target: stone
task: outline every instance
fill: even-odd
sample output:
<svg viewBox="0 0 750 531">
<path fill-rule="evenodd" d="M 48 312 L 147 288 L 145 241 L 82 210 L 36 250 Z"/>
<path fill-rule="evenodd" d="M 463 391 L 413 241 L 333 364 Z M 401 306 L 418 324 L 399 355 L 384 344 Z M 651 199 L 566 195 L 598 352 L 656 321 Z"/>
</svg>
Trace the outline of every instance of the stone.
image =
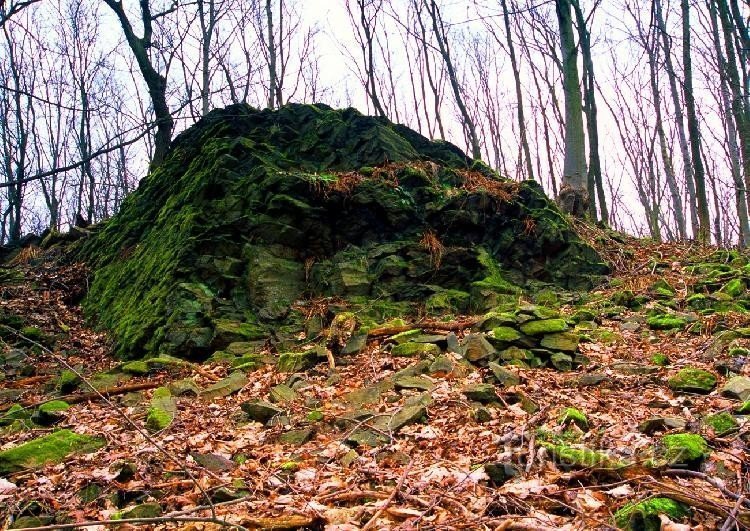
<svg viewBox="0 0 750 531">
<path fill-rule="evenodd" d="M 580 336 L 578 334 L 571 332 L 561 332 L 563 333 L 549 334 L 544 336 L 540 343 L 541 347 L 554 351 L 560 351 L 570 353 L 577 351 L 580 340 Z"/>
<path fill-rule="evenodd" d="M 207 401 L 212 400 L 216 398 L 228 396 L 237 392 L 247 385 L 249 381 L 246 374 L 240 371 L 235 371 L 225 378 L 211 385 L 199 393 L 200 398 Z"/>
<path fill-rule="evenodd" d="M 543 442 L 540 445 L 548 450 L 555 460 L 556 463 L 564 468 L 586 469 L 590 468 L 599 469 L 619 469 L 625 465 L 620 460 L 610 456 L 605 453 L 589 449 L 584 447 L 580 448 L 573 447 L 563 444 L 554 444 Z"/>
<path fill-rule="evenodd" d="M 446 348 L 447 352 L 455 353 L 460 355 L 460 343 L 455 333 L 451 332 L 446 337 Z"/>
<path fill-rule="evenodd" d="M 290 430 L 279 435 L 278 442 L 291 445 L 299 446 L 311 440 L 314 434 L 314 430 L 311 428 L 304 428 L 300 429 Z"/>
<path fill-rule="evenodd" d="M 399 431 L 404 426 L 418 422 L 427 417 L 427 411 L 425 407 L 420 405 L 404 406 L 387 420 L 386 426 L 390 431 L 395 432 Z"/>
<path fill-rule="evenodd" d="M 380 402 L 383 393 L 385 389 L 380 385 L 373 385 L 354 390 L 346 394 L 344 398 L 347 402 L 355 406 L 360 407 L 370 404 L 374 404 Z"/>
<path fill-rule="evenodd" d="M 461 345 L 462 353 L 465 359 L 473 363 L 490 359 L 496 352 L 496 350 L 483 334 L 470 333 L 465 337 Z"/>
<path fill-rule="evenodd" d="M 668 497 L 653 497 L 643 501 L 626 504 L 615 513 L 614 520 L 617 527 L 628 531 L 647 530 L 658 530 L 663 528 L 662 521 L 659 515 L 666 515 L 670 520 L 678 522 L 682 521 L 691 514 L 689 507 Z"/>
<path fill-rule="evenodd" d="M 465 395 L 468 400 L 475 401 L 484 404 L 494 403 L 500 401 L 493 384 L 471 384 L 464 387 L 461 392 Z"/>
<path fill-rule="evenodd" d="M 496 342 L 503 343 L 509 343 L 514 341 L 520 339 L 521 335 L 517 329 L 506 326 L 499 326 L 492 329 L 492 337 Z"/>
<path fill-rule="evenodd" d="M 552 366 L 556 369 L 560 371 L 568 371 L 572 370 L 573 366 L 573 359 L 570 355 L 559 352 L 555 352 L 550 357 L 550 362 Z"/>
<path fill-rule="evenodd" d="M 709 425 L 716 436 L 721 437 L 737 430 L 738 428 L 738 424 L 734 417 L 730 413 L 725 411 L 717 414 L 708 416 L 704 420 L 705 424 Z"/>
<path fill-rule="evenodd" d="M 364 350 L 367 345 L 367 334 L 358 334 L 350 337 L 343 348 L 340 353 L 342 355 L 351 355 L 356 354 Z"/>
<path fill-rule="evenodd" d="M 563 410 L 558 419 L 558 424 L 565 426 L 572 424 L 576 425 L 582 430 L 588 430 L 589 426 L 587 416 L 577 408 L 569 407 Z"/>
<path fill-rule="evenodd" d="M 146 426 L 150 431 L 155 432 L 161 431 L 170 426 L 177 412 L 177 405 L 168 388 L 164 387 L 160 387 L 154 390 L 146 420 Z"/>
<path fill-rule="evenodd" d="M 657 366 L 663 367 L 668 366 L 671 362 L 668 356 L 662 353 L 658 353 L 653 354 L 651 358 L 651 363 Z"/>
<path fill-rule="evenodd" d="M 520 377 L 514 372 L 501 366 L 491 361 L 488 366 L 495 380 L 503 387 L 511 387 L 520 384 Z"/>
<path fill-rule="evenodd" d="M 191 378 L 187 378 L 171 382 L 167 386 L 173 396 L 193 396 L 197 397 L 200 393 L 200 389 L 196 382 Z"/>
<path fill-rule="evenodd" d="M 639 330 L 641 328 L 641 324 L 636 322 L 623 322 L 619 324 L 619 326 L 620 330 L 625 331 L 635 332 Z"/>
<path fill-rule="evenodd" d="M 61 400 L 55 400 L 41 404 L 31 416 L 31 420 L 38 425 L 47 426 L 53 425 L 61 421 L 64 417 L 63 412 L 69 409 L 70 405 L 66 402 Z"/>
<path fill-rule="evenodd" d="M 513 346 L 504 350 L 499 353 L 499 359 L 506 361 L 519 360 L 524 361 L 529 360 L 534 357 L 532 353 L 528 350 Z"/>
<path fill-rule="evenodd" d="M 648 319 L 647 323 L 650 328 L 654 330 L 668 330 L 685 328 L 684 327 L 687 323 L 686 319 L 673 315 L 656 315 Z"/>
<path fill-rule="evenodd" d="M 277 364 L 277 370 L 280 372 L 298 372 L 308 370 L 316 365 L 318 361 L 318 354 L 314 349 L 302 352 L 286 352 L 280 354 Z"/>
<path fill-rule="evenodd" d="M 663 463 L 671 467 L 683 465 L 690 467 L 703 460 L 710 453 L 708 445 L 703 437 L 697 434 L 685 433 L 679 433 L 662 436 L 659 457 L 656 462 L 659 464 Z"/>
<path fill-rule="evenodd" d="M 720 292 L 725 293 L 731 297 L 734 298 L 741 296 L 746 290 L 745 282 L 741 279 L 732 279 L 725 284 L 720 290 Z"/>
<path fill-rule="evenodd" d="M 67 394 L 73 392 L 79 386 L 81 382 L 81 378 L 74 372 L 65 368 L 60 374 L 57 381 L 57 387 L 58 391 L 62 394 Z"/>
<path fill-rule="evenodd" d="M 232 470 L 237 467 L 235 462 L 217 454 L 203 454 L 195 452 L 191 452 L 190 455 L 198 465 L 212 472 L 218 473 Z"/>
<path fill-rule="evenodd" d="M 620 374 L 629 375 L 648 375 L 657 373 L 661 369 L 658 367 L 628 362 L 617 362 L 612 365 L 612 369 Z"/>
<path fill-rule="evenodd" d="M 729 379 L 722 388 L 720 392 L 721 395 L 730 398 L 742 401 L 750 400 L 750 378 L 743 376 L 736 376 Z"/>
<path fill-rule="evenodd" d="M 743 403 L 735 409 L 735 412 L 741 415 L 746 415 L 750 414 L 750 400 L 748 400 Z"/>
<path fill-rule="evenodd" d="M 578 385 L 583 387 L 596 386 L 603 382 L 607 381 L 608 377 L 604 374 L 600 373 L 587 373 L 589 374 L 584 374 L 578 377 L 576 381 Z"/>
<path fill-rule="evenodd" d="M 391 355 L 397 357 L 405 357 L 426 358 L 441 355 L 441 350 L 437 345 L 429 343 L 418 343 L 408 342 L 395 345 L 391 351 Z"/>
<path fill-rule="evenodd" d="M 676 392 L 708 394 L 715 388 L 717 381 L 716 377 L 710 372 L 700 369 L 690 367 L 686 367 L 673 376 L 668 380 L 668 384 L 671 389 Z"/>
<path fill-rule="evenodd" d="M 150 367 L 147 363 L 143 361 L 137 360 L 138 361 L 133 361 L 123 364 L 120 368 L 121 371 L 127 374 L 136 375 L 145 375 L 150 371 Z"/>
<path fill-rule="evenodd" d="M 106 440 L 99 438 L 75 433 L 67 429 L 59 430 L 5 450 L 0 452 L 0 475 L 41 467 L 46 464 L 63 462 L 70 455 L 80 453 L 88 453 L 98 450 L 106 445 Z"/>
<path fill-rule="evenodd" d="M 425 391 L 430 391 L 436 386 L 429 379 L 419 376 L 403 376 L 394 380 L 395 390 L 414 389 Z"/>
<path fill-rule="evenodd" d="M 509 462 L 496 462 L 494 463 L 486 463 L 484 466 L 484 470 L 491 482 L 495 486 L 500 486 L 510 479 L 518 476 L 521 474 L 519 469 L 513 464 Z"/>
<path fill-rule="evenodd" d="M 129 509 L 124 510 L 118 514 L 119 518 L 116 519 L 154 518 L 159 517 L 163 513 L 161 506 L 157 503 L 146 503 L 137 505 Z"/>
<path fill-rule="evenodd" d="M 241 410 L 246 413 L 251 420 L 265 424 L 275 417 L 283 414 L 284 410 L 268 402 L 260 400 L 252 400 L 244 402 L 240 405 Z"/>
<path fill-rule="evenodd" d="M 270 389 L 269 396 L 269 402 L 276 404 L 293 402 L 297 397 L 297 393 L 289 386 L 284 384 L 280 384 L 275 386 Z"/>
<path fill-rule="evenodd" d="M 441 355 L 436 357 L 429 367 L 428 372 L 431 375 L 441 377 L 447 376 L 453 372 L 454 366 L 453 362 L 447 355 Z"/>
<path fill-rule="evenodd" d="M 568 327 L 564 319 L 556 318 L 558 319 L 546 319 L 529 321 L 520 325 L 520 329 L 524 334 L 532 336 L 537 336 L 567 331 Z"/>
<path fill-rule="evenodd" d="M 647 435 L 652 435 L 657 432 L 661 431 L 680 430 L 685 429 L 687 422 L 683 419 L 676 417 L 660 416 L 656 416 L 645 420 L 638 425 L 639 431 Z"/>
</svg>

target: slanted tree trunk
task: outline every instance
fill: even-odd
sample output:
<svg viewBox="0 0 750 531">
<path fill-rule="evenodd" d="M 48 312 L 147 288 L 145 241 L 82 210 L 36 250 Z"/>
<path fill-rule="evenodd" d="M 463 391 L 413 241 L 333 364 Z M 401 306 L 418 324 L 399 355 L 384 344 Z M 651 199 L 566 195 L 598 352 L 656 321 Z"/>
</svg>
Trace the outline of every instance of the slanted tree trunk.
<svg viewBox="0 0 750 531">
<path fill-rule="evenodd" d="M 584 217 L 588 211 L 589 202 L 588 181 L 585 152 L 585 138 L 583 124 L 582 103 L 577 62 L 578 57 L 577 48 L 574 38 L 571 15 L 571 0 L 555 0 L 560 35 L 562 66 L 563 88 L 565 98 L 565 149 L 563 171 L 563 184 L 558 196 L 558 202 L 563 211 L 578 217 Z"/>
<path fill-rule="evenodd" d="M 132 25 L 126 14 L 121 0 L 104 0 L 117 17 L 128 44 L 135 58 L 148 89 L 154 112 L 155 118 L 156 132 L 154 138 L 154 149 L 151 164 L 152 168 L 161 164 L 165 157 L 171 142 L 171 137 L 174 125 L 174 120 L 168 106 L 166 96 L 167 83 L 166 78 L 159 73 L 152 62 L 148 52 L 152 44 L 152 27 L 153 19 L 148 0 L 139 0 L 140 9 L 143 28 L 143 37 L 136 36 Z"/>
<path fill-rule="evenodd" d="M 696 111 L 692 80 L 691 38 L 690 29 L 689 0 L 681 0 L 682 18 L 683 57 L 684 81 L 684 96 L 687 115 L 687 120 L 694 175 L 699 223 L 698 240 L 703 243 L 709 243 L 711 238 L 711 227 L 710 216 L 707 198 L 705 178 L 705 170 L 701 153 L 701 135 Z"/>
<path fill-rule="evenodd" d="M 521 83 L 519 68 L 517 62 L 512 36 L 509 13 L 506 0 L 501 0 L 503 12 L 504 24 L 506 32 L 506 41 L 510 58 L 514 81 L 517 103 L 517 115 L 521 147 L 525 161 L 526 178 L 530 180 L 534 180 L 534 174 L 528 141 L 527 134 Z"/>
<path fill-rule="evenodd" d="M 653 7 L 654 18 L 661 37 L 664 51 L 664 62 L 668 77 L 672 102 L 674 109 L 678 140 L 683 161 L 684 176 L 689 198 L 688 205 L 693 233 L 693 237 L 698 235 L 699 224 L 696 207 L 696 196 L 693 167 L 691 160 L 691 156 L 684 124 L 683 105 L 679 96 L 677 75 L 673 63 L 671 51 L 671 38 L 667 32 L 662 11 L 661 0 L 654 0 Z"/>
<path fill-rule="evenodd" d="M 457 106 L 461 115 L 465 131 L 468 135 L 472 151 L 472 157 L 476 160 L 481 160 L 481 149 L 478 138 L 474 121 L 469 114 L 464 102 L 457 76 L 451 57 L 449 44 L 440 12 L 435 0 L 430 0 L 426 6 L 430 16 L 439 51 L 447 69 L 448 76 Z"/>
</svg>

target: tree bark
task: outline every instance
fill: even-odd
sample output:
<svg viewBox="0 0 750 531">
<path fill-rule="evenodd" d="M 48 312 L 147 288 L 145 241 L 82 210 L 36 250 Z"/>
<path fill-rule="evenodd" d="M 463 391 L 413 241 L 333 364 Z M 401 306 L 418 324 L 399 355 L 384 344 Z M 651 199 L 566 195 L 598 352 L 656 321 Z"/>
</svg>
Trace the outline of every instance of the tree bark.
<svg viewBox="0 0 750 531">
<path fill-rule="evenodd" d="M 684 87 L 684 96 L 686 107 L 688 129 L 694 174 L 699 223 L 698 240 L 707 245 L 711 238 L 711 227 L 710 216 L 707 198 L 705 178 L 705 170 L 701 153 L 701 135 L 696 111 L 692 80 L 691 37 L 690 33 L 689 0 L 682 0 L 681 5 L 682 15 Z"/>
<path fill-rule="evenodd" d="M 159 73 L 152 63 L 147 50 L 152 46 L 152 17 L 148 0 L 139 0 L 143 30 L 143 37 L 136 37 L 132 25 L 125 12 L 122 1 L 118 0 L 104 0 L 117 17 L 125 36 L 127 42 L 135 58 L 148 89 L 149 94 L 154 111 L 156 130 L 154 138 L 154 149 L 151 164 L 151 169 L 162 163 L 170 146 L 174 122 L 166 98 L 166 91 L 167 85 L 166 78 Z"/>
<path fill-rule="evenodd" d="M 558 196 L 558 201 L 563 211 L 578 217 L 584 217 L 588 211 L 589 199 L 585 153 L 585 138 L 583 126 L 582 103 L 577 62 L 578 55 L 573 33 L 571 14 L 571 0 L 555 0 L 560 36 L 562 66 L 563 88 L 565 99 L 565 150 L 563 172 L 563 185 Z"/>
</svg>

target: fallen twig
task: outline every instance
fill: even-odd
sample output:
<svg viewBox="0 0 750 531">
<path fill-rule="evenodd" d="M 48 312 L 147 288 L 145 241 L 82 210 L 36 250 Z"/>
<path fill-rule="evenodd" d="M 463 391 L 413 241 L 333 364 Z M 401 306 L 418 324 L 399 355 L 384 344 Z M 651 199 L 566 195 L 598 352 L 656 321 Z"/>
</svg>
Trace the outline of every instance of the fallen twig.
<svg viewBox="0 0 750 531">
<path fill-rule="evenodd" d="M 413 462 L 411 459 L 406 466 L 397 484 L 389 497 L 385 500 L 381 506 L 365 525 L 362 527 L 362 531 L 366 531 L 373 528 L 380 517 L 385 511 L 401 490 L 411 468 Z"/>
<path fill-rule="evenodd" d="M 196 522 L 213 523 L 225 527 L 233 528 L 239 531 L 248 531 L 248 529 L 238 524 L 234 524 L 218 518 L 185 517 L 163 516 L 165 517 L 141 518 L 134 518 L 115 520 L 89 521 L 75 523 L 61 524 L 54 524 L 30 528 L 26 528 L 26 531 L 48 531 L 74 529 L 81 527 L 108 526 L 118 526 L 124 524 L 154 524 L 165 523 L 188 522 Z"/>
</svg>

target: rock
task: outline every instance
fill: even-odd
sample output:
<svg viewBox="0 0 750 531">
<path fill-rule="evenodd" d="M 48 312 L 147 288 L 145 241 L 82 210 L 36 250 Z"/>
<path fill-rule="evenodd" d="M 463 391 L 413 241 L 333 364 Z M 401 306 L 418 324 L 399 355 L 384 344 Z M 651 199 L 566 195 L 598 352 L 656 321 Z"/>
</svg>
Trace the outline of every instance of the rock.
<svg viewBox="0 0 750 531">
<path fill-rule="evenodd" d="M 587 373 L 589 374 L 584 374 L 578 377 L 577 384 L 584 387 L 592 386 L 596 386 L 603 382 L 609 378 L 604 374 L 598 373 Z"/>
<path fill-rule="evenodd" d="M 382 385 L 374 385 L 372 386 L 364 387 L 350 392 L 345 395 L 344 398 L 347 402 L 355 406 L 360 407 L 370 404 L 374 404 L 379 402 L 385 389 Z"/>
<path fill-rule="evenodd" d="M 746 415 L 750 414 L 750 400 L 746 401 L 735 409 L 735 412 L 742 415 Z"/>
<path fill-rule="evenodd" d="M 501 343 L 509 343 L 514 341 L 520 339 L 521 335 L 517 329 L 506 326 L 499 326 L 492 329 L 492 337 L 496 342 Z"/>
<path fill-rule="evenodd" d="M 689 367 L 681 370 L 668 380 L 668 385 L 673 391 L 678 392 L 708 394 L 715 388 L 717 380 L 713 374 L 705 370 Z"/>
<path fill-rule="evenodd" d="M 651 363 L 657 366 L 663 367 L 668 366 L 671 362 L 668 356 L 662 353 L 654 353 L 651 358 Z"/>
<path fill-rule="evenodd" d="M 453 362 L 447 355 L 441 355 L 436 357 L 429 367 L 428 372 L 431 375 L 441 377 L 447 376 L 453 372 L 454 366 Z"/>
<path fill-rule="evenodd" d="M 745 282 L 741 279 L 732 279 L 725 284 L 720 290 L 721 293 L 725 293 L 731 297 L 736 298 L 742 295 L 746 291 L 746 287 Z"/>
<path fill-rule="evenodd" d="M 483 334 L 472 333 L 467 335 L 464 339 L 461 345 L 462 353 L 465 359 L 473 363 L 490 359 L 492 355 L 496 353 L 496 350 Z"/>
<path fill-rule="evenodd" d="M 689 507 L 668 497 L 653 497 L 640 502 L 626 504 L 615 513 L 614 520 L 617 527 L 628 531 L 647 530 L 656 530 L 663 529 L 662 522 L 660 515 L 665 515 L 671 520 L 680 522 L 691 514 Z"/>
<path fill-rule="evenodd" d="M 367 334 L 360 334 L 351 336 L 339 354 L 346 355 L 351 355 L 356 354 L 364 350 L 367 344 Z"/>
<path fill-rule="evenodd" d="M 637 322 L 633 322 L 632 321 L 628 322 L 623 322 L 619 324 L 619 326 L 620 330 L 625 331 L 635 332 L 639 330 L 641 328 L 641 324 Z"/>
<path fill-rule="evenodd" d="M 40 405 L 38 409 L 31 415 L 31 420 L 38 425 L 47 426 L 53 425 L 61 421 L 65 417 L 62 413 L 70 408 L 70 406 L 67 402 L 59 400 L 54 400 Z"/>
<path fill-rule="evenodd" d="M 235 371 L 225 378 L 211 385 L 199 393 L 200 398 L 204 400 L 212 400 L 216 398 L 228 396 L 237 392 L 247 385 L 249 381 L 246 374 L 240 371 Z"/>
<path fill-rule="evenodd" d="M 588 309 L 582 309 L 576 311 L 570 318 L 573 323 L 579 324 L 582 322 L 595 322 L 598 316 L 592 311 Z"/>
<path fill-rule="evenodd" d="M 708 445 L 703 437 L 697 434 L 683 433 L 666 435 L 661 440 L 661 445 L 657 464 L 665 464 L 669 466 L 694 466 L 710 454 Z"/>
<path fill-rule="evenodd" d="M 68 394 L 74 391 L 80 384 L 82 380 L 81 380 L 80 376 L 71 370 L 65 369 L 60 374 L 57 381 L 57 387 L 58 391 L 62 394 Z"/>
<path fill-rule="evenodd" d="M 136 360 L 138 361 L 133 361 L 123 364 L 120 368 L 121 371 L 127 374 L 136 375 L 143 375 L 147 374 L 150 370 L 149 366 L 145 361 Z"/>
<path fill-rule="evenodd" d="M 564 333 L 549 334 L 544 336 L 539 344 L 545 348 L 554 351 L 571 352 L 575 352 L 578 348 L 580 337 L 578 334 L 571 332 L 562 332 Z"/>
<path fill-rule="evenodd" d="M 460 355 L 460 344 L 458 339 L 455 333 L 451 332 L 446 337 L 446 348 L 447 352 L 455 353 Z"/>
<path fill-rule="evenodd" d="M 133 479 L 137 473 L 137 466 L 133 461 L 120 459 L 116 461 L 109 466 L 109 472 L 115 474 L 115 481 L 122 483 L 125 483 Z"/>
<path fill-rule="evenodd" d="M 722 388 L 720 392 L 721 395 L 730 398 L 745 401 L 750 399 L 750 378 L 743 376 L 736 376 L 729 379 Z"/>
<path fill-rule="evenodd" d="M 411 342 L 418 343 L 429 343 L 434 344 L 441 348 L 441 350 L 447 348 L 447 336 L 440 334 L 423 334 L 415 336 L 411 339 Z"/>
<path fill-rule="evenodd" d="M 231 460 L 216 454 L 203 454 L 195 452 L 191 452 L 190 454 L 197 464 L 210 471 L 217 473 L 230 471 L 236 468 L 236 464 Z"/>
<path fill-rule="evenodd" d="M 520 329 L 524 334 L 532 336 L 537 336 L 567 331 L 568 327 L 564 319 L 556 318 L 558 319 L 546 319 L 529 321 L 520 325 Z"/>
<path fill-rule="evenodd" d="M 387 427 L 389 431 L 395 432 L 399 431 L 402 427 L 413 423 L 418 422 L 427 417 L 427 411 L 425 407 L 420 405 L 414 405 L 410 406 L 406 406 L 397 411 L 390 419 L 387 419 Z"/>
<path fill-rule="evenodd" d="M 491 361 L 488 366 L 495 380 L 503 387 L 511 387 L 520 384 L 520 377 L 516 373 L 504 368 L 498 364 Z"/>
<path fill-rule="evenodd" d="M 510 404 L 514 404 L 519 403 L 522 410 L 529 414 L 533 414 L 537 412 L 540 408 L 538 404 L 527 395 L 520 391 L 516 391 L 511 393 L 504 396 L 506 402 Z"/>
<path fill-rule="evenodd" d="M 29 469 L 37 468 L 49 463 L 59 463 L 64 461 L 66 457 L 72 454 L 93 452 L 105 446 L 107 442 L 103 439 L 75 433 L 64 428 L 0 452 L 0 475 L 2 475 Z"/>
<path fill-rule="evenodd" d="M 570 355 L 563 353 L 557 352 L 550 355 L 550 362 L 555 369 L 562 371 L 568 371 L 572 370 L 573 366 L 573 359 Z"/>
<path fill-rule="evenodd" d="M 25 529 L 45 526 L 54 522 L 54 517 L 50 516 L 22 516 L 15 519 L 8 529 Z"/>
<path fill-rule="evenodd" d="M 389 337 L 386 342 L 400 344 L 408 342 L 413 338 L 418 336 L 422 334 L 421 330 L 416 328 L 404 331 Z"/>
<path fill-rule="evenodd" d="M 496 393 L 494 385 L 490 384 L 471 384 L 464 387 L 461 392 L 466 396 L 468 400 L 475 401 L 484 404 L 494 403 L 500 401 L 498 396 Z"/>
<path fill-rule="evenodd" d="M 717 414 L 706 417 L 704 421 L 707 425 L 711 427 L 715 435 L 719 437 L 722 437 L 737 430 L 738 428 L 738 423 L 730 413 L 725 411 Z"/>
<path fill-rule="evenodd" d="M 441 355 L 441 350 L 437 345 L 428 343 L 418 343 L 408 342 L 395 345 L 391 351 L 391 355 L 397 357 L 407 357 L 426 358 Z"/>
<path fill-rule="evenodd" d="M 673 315 L 662 314 L 651 317 L 646 321 L 649 327 L 654 330 L 668 330 L 685 328 L 684 327 L 687 323 L 686 319 Z"/>
<path fill-rule="evenodd" d="M 415 389 L 425 391 L 431 391 L 435 386 L 431 381 L 424 377 L 418 376 L 403 376 L 394 380 L 396 390 L 411 389 Z"/>
<path fill-rule="evenodd" d="M 269 422 L 272 418 L 283 414 L 284 410 L 268 402 L 260 400 L 252 400 L 241 403 L 240 407 L 247 415 L 251 420 L 265 424 Z"/>
<path fill-rule="evenodd" d="M 511 479 L 520 475 L 520 471 L 514 464 L 507 462 L 497 462 L 495 463 L 488 463 L 484 465 L 484 470 L 493 485 L 499 486 Z"/>
<path fill-rule="evenodd" d="M 269 401 L 275 404 L 293 402 L 297 397 L 297 393 L 290 387 L 284 384 L 280 384 L 271 388 L 269 395 Z"/>
<path fill-rule="evenodd" d="M 569 407 L 563 410 L 558 419 L 558 424 L 565 426 L 572 424 L 577 426 L 584 431 L 588 430 L 588 420 L 585 414 L 577 408 Z"/>
<path fill-rule="evenodd" d="M 612 365 L 612 369 L 617 372 L 626 375 L 646 375 L 658 373 L 661 368 L 658 367 L 628 362 L 617 362 Z"/>
<path fill-rule="evenodd" d="M 161 516 L 162 512 L 161 506 L 157 503 L 146 503 L 144 504 L 137 505 L 132 508 L 122 511 L 117 519 L 151 518 L 155 518 Z"/>
<path fill-rule="evenodd" d="M 314 430 L 311 428 L 302 428 L 304 429 L 289 430 L 279 435 L 278 442 L 291 445 L 299 446 L 311 440 L 314 434 Z"/>
<path fill-rule="evenodd" d="M 170 426 L 177 412 L 177 405 L 168 388 L 164 387 L 155 388 L 146 419 L 146 426 L 150 431 L 155 432 L 161 431 Z"/>
<path fill-rule="evenodd" d="M 277 364 L 277 370 L 280 372 L 298 372 L 308 370 L 316 365 L 318 361 L 318 356 L 315 350 L 310 350 L 302 352 L 286 352 L 280 354 Z"/>
<path fill-rule="evenodd" d="M 187 378 L 171 382 L 167 386 L 173 396 L 193 396 L 197 397 L 200 393 L 200 389 L 196 383 L 192 378 Z"/>
<path fill-rule="evenodd" d="M 513 346 L 504 350 L 499 353 L 499 357 L 501 360 L 508 361 L 517 360 L 526 361 L 531 360 L 534 356 L 530 351 L 526 349 L 522 349 L 518 347 Z"/>
<path fill-rule="evenodd" d="M 474 419 L 478 423 L 484 423 L 488 422 L 493 419 L 491 413 L 486 407 L 480 406 L 472 409 L 472 415 Z"/>
<path fill-rule="evenodd" d="M 685 429 L 687 422 L 683 419 L 675 417 L 657 416 L 656 417 L 652 417 L 640 423 L 638 426 L 639 431 L 648 435 L 652 435 L 658 431 L 681 430 Z"/>
<path fill-rule="evenodd" d="M 576 448 L 563 444 L 554 444 L 542 442 L 541 446 L 547 449 L 555 459 L 557 464 L 562 465 L 563 468 L 577 468 L 614 469 L 621 468 L 626 465 L 618 459 L 611 457 L 605 453 L 592 450 L 585 448 Z"/>
</svg>

